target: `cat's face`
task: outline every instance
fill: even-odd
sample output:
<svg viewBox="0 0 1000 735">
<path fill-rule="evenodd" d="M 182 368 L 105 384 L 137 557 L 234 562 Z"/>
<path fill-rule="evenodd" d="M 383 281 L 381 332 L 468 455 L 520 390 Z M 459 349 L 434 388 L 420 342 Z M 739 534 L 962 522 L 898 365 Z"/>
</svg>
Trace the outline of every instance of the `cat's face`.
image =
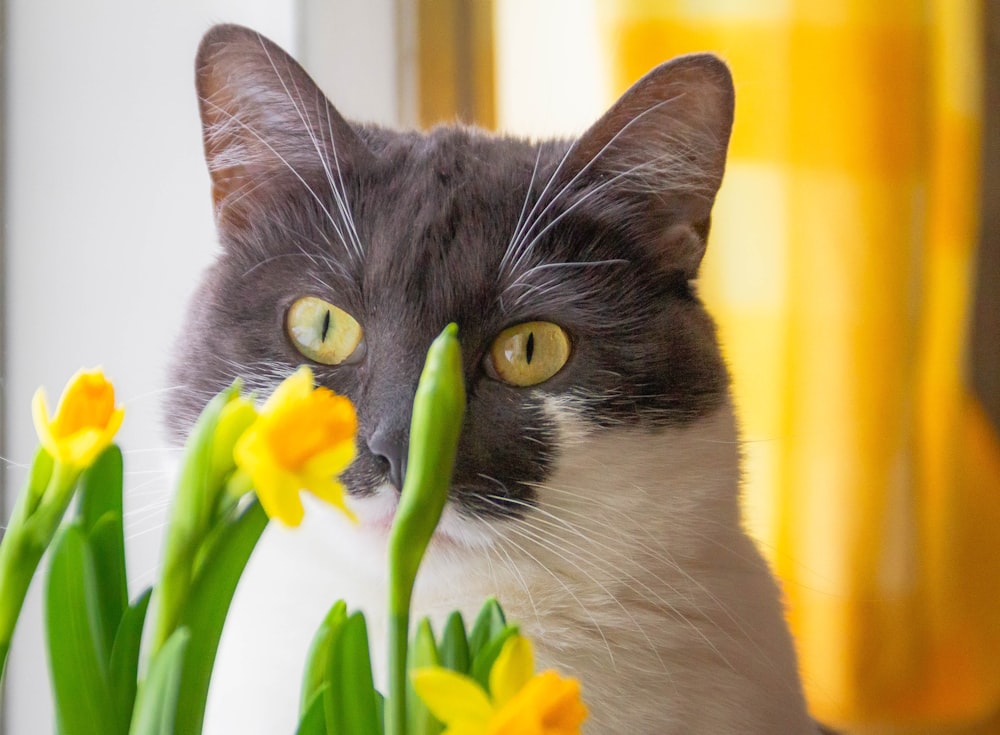
<svg viewBox="0 0 1000 735">
<path fill-rule="evenodd" d="M 689 57 L 651 71 L 579 140 L 533 144 L 463 128 L 438 128 L 425 135 L 350 125 L 337 114 L 301 68 L 273 44 L 246 29 L 222 25 L 206 36 L 197 59 L 198 85 L 222 251 L 195 298 L 172 373 L 179 390 L 167 412 L 172 430 L 182 436 L 207 399 L 238 376 L 264 394 L 300 364 L 311 363 L 318 382 L 352 398 L 359 415 L 358 455 L 344 479 L 353 497 L 393 497 L 404 473 L 412 399 L 427 347 L 449 321 L 459 325 L 469 400 L 452 490 L 453 508 L 471 517 L 516 517 L 529 511 L 562 450 L 567 422 L 596 434 L 628 427 L 652 432 L 696 421 L 724 401 L 727 380 L 709 319 L 691 289 L 707 234 L 709 211 L 722 174 L 732 112 L 732 91 L 728 71 L 712 57 Z"/>
</svg>

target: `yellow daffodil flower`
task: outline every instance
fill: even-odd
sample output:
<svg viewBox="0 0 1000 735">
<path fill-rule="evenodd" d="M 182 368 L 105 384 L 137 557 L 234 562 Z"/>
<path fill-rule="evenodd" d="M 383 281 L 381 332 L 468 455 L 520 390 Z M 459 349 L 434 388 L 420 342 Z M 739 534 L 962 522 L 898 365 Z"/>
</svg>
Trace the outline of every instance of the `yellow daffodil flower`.
<svg viewBox="0 0 1000 735">
<path fill-rule="evenodd" d="M 344 488 L 336 478 L 352 462 L 355 452 L 356 414 L 349 400 L 323 387 L 315 388 L 312 371 L 305 365 L 284 381 L 264 404 L 257 419 L 235 444 L 234 458 L 238 467 L 249 476 L 266 513 L 289 526 L 300 525 L 304 512 L 300 492 L 304 490 L 344 511 L 350 518 L 355 518 L 344 502 Z"/>
<path fill-rule="evenodd" d="M 81 468 L 89 466 L 110 443 L 121 425 L 124 413 L 122 407 L 114 407 L 114 388 L 100 369 L 78 371 L 71 379 L 61 397 L 54 416 L 49 416 L 45 391 L 40 387 L 34 395 L 32 403 L 33 422 L 40 442 L 46 451 L 57 461 L 63 464 Z"/>
<path fill-rule="evenodd" d="M 516 634 L 505 644 L 490 673 L 490 693 L 485 692 L 473 679 L 441 667 L 433 667 L 415 670 L 412 675 L 414 689 L 434 716 L 447 726 L 442 735 L 578 735 L 588 711 L 580 698 L 580 688 L 578 680 L 562 677 L 552 669 L 535 675 L 530 640 Z"/>
</svg>

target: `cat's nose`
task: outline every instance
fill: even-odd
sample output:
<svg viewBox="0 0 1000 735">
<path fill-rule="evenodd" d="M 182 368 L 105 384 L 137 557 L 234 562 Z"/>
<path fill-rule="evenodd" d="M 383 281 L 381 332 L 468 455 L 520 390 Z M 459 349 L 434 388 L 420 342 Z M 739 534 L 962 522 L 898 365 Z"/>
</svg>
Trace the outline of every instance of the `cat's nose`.
<svg viewBox="0 0 1000 735">
<path fill-rule="evenodd" d="M 408 449 L 408 441 L 406 435 L 399 432 L 386 431 L 378 430 L 370 437 L 367 443 L 372 453 L 381 458 L 388 464 L 388 476 L 391 483 L 398 492 L 402 490 L 405 474 Z"/>
</svg>

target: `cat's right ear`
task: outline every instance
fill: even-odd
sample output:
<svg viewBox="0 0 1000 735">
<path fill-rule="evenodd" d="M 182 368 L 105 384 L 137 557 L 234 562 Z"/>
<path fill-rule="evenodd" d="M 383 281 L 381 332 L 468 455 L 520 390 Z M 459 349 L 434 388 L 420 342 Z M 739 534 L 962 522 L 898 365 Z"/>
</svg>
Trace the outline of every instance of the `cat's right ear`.
<svg viewBox="0 0 1000 735">
<path fill-rule="evenodd" d="M 638 240 L 647 244 L 666 268 L 677 270 L 694 279 L 705 248 L 711 210 L 723 176 L 734 111 L 734 92 L 731 74 L 723 61 L 707 53 L 678 57 L 653 69 L 624 93 L 608 111 L 576 141 L 562 167 L 561 176 L 571 185 L 576 182 L 604 201 L 607 211 L 617 212 L 619 219 L 632 223 Z"/>
<path fill-rule="evenodd" d="M 281 48 L 257 32 L 239 25 L 215 25 L 203 38 L 196 57 L 196 83 L 203 130 L 205 156 L 210 173 L 218 226 L 244 228 L 254 212 L 264 211 L 291 190 L 316 191 L 316 186 L 337 176 L 342 181 L 372 155 L 353 128 L 339 115 L 304 69 Z"/>
</svg>

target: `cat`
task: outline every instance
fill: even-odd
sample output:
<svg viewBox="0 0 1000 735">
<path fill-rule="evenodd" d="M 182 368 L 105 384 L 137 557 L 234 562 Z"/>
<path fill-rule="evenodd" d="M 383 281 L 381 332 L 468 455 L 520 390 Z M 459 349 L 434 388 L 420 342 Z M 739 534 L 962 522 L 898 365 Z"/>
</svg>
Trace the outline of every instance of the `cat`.
<svg viewBox="0 0 1000 735">
<path fill-rule="evenodd" d="M 345 121 L 297 62 L 272 42 L 250 29 L 224 24 L 208 31 L 197 53 L 196 81 L 221 252 L 197 291 L 178 342 L 167 421 L 174 436 L 181 439 L 208 398 L 238 377 L 263 396 L 301 363 L 312 364 L 318 382 L 352 399 L 360 416 L 356 459 L 343 478 L 360 525 L 313 506 L 302 529 L 291 532 L 271 524 L 236 595 L 212 686 L 206 732 L 293 732 L 304 651 L 323 614 L 338 597 L 368 614 L 376 663 L 384 656 L 384 546 L 405 468 L 411 404 L 423 357 L 433 337 L 450 321 L 459 325 L 469 400 L 448 507 L 418 581 L 415 609 L 437 620 L 454 607 L 470 615 L 492 594 L 534 641 L 539 665 L 579 677 L 590 713 L 586 734 L 819 733 L 807 712 L 778 586 L 740 521 L 740 447 L 726 369 L 712 322 L 694 288 L 722 175 L 735 105 L 730 72 L 712 55 L 683 56 L 651 70 L 576 140 L 526 141 L 459 125 L 408 133 Z"/>
</svg>

